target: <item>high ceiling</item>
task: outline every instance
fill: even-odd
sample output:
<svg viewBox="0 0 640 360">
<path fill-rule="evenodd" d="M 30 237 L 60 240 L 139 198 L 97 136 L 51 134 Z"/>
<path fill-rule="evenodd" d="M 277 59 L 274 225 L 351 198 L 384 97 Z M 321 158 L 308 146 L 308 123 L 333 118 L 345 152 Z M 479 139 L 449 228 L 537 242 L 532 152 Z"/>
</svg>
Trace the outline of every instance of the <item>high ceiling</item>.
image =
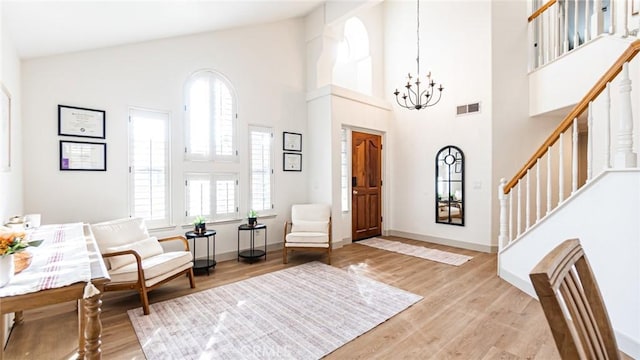
<svg viewBox="0 0 640 360">
<path fill-rule="evenodd" d="M 3 23 L 21 58 L 31 58 L 146 41 L 156 39 L 277 21 L 306 15 L 325 0 L 255 0 L 251 1 L 239 0 L 219 0 L 213 1 L 177 0 L 100 1 L 80 0 L 71 1 L 43 0 L 36 1 L 14 0 L 2 0 Z"/>
</svg>

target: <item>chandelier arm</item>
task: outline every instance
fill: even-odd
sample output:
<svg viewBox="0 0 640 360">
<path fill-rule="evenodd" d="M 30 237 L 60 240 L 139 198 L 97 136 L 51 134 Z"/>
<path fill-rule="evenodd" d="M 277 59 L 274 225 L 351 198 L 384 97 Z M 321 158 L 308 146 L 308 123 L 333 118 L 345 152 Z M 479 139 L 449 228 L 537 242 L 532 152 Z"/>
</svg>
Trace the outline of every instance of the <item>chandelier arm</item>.
<svg viewBox="0 0 640 360">
<path fill-rule="evenodd" d="M 442 91 L 439 91 L 439 96 L 437 101 L 432 104 L 426 106 L 431 106 L 435 105 L 440 101 L 442 93 Z"/>
<path fill-rule="evenodd" d="M 399 98 L 396 94 L 396 100 L 399 106 L 400 105 L 402 107 L 406 107 L 400 103 Z M 406 104 L 406 100 L 405 98 L 405 102 Z"/>
</svg>

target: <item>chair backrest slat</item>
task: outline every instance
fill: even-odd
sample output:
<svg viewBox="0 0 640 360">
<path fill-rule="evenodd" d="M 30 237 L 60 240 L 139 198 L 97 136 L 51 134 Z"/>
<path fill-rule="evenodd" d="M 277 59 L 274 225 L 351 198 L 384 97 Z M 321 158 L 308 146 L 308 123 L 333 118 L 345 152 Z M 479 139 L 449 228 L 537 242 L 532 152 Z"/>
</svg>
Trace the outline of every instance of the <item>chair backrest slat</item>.
<svg viewBox="0 0 640 360">
<path fill-rule="evenodd" d="M 530 273 L 530 277 L 552 331 L 556 345 L 563 359 L 621 359 L 608 315 L 594 276 L 585 254 L 578 240 L 574 239 L 563 242 L 542 259 Z"/>
</svg>

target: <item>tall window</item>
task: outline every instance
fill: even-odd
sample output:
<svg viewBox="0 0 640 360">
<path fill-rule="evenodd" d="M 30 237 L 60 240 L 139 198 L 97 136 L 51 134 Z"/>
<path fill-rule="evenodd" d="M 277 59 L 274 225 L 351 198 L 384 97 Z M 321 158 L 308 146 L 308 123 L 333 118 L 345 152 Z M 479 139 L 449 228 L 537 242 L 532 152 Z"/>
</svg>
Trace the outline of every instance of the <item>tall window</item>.
<svg viewBox="0 0 640 360">
<path fill-rule="evenodd" d="M 237 174 L 229 173 L 187 173 L 185 177 L 185 186 L 186 218 L 187 222 L 192 221 L 196 216 L 201 215 L 211 221 L 238 218 L 238 179 Z"/>
<path fill-rule="evenodd" d="M 273 209 L 273 201 L 272 197 L 273 191 L 273 146 L 272 148 L 273 133 L 272 129 L 261 127 L 250 127 L 249 132 L 250 176 L 250 208 L 260 213 Z"/>
<path fill-rule="evenodd" d="M 141 217 L 145 219 L 149 227 L 156 227 L 169 225 L 170 221 L 169 170 L 169 134 L 168 130 L 169 114 L 164 112 L 131 108 L 129 114 L 130 125 L 129 138 L 129 163 L 131 196 L 130 203 L 130 212 L 132 217 Z"/>
<path fill-rule="evenodd" d="M 186 131 L 185 148 L 186 158 L 193 160 L 212 160 L 237 161 L 236 116 L 236 102 L 229 82 L 220 74 L 210 70 L 203 70 L 192 75 L 187 82 L 185 91 Z"/>
<path fill-rule="evenodd" d="M 352 17 L 346 21 L 344 27 L 343 40 L 338 45 L 336 62 L 333 69 L 333 83 L 368 95 L 372 95 L 372 62 L 370 54 L 369 41 L 368 33 L 362 21 L 356 17 Z"/>
</svg>

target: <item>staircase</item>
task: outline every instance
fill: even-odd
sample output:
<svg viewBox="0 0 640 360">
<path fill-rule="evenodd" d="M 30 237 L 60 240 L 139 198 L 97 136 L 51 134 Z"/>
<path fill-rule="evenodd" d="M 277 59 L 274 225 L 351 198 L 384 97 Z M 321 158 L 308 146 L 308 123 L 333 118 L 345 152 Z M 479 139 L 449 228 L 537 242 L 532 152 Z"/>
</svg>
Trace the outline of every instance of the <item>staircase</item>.
<svg viewBox="0 0 640 360">
<path fill-rule="evenodd" d="M 570 111 L 564 117 L 556 129 L 530 158 L 511 180 L 502 179 L 499 185 L 500 219 L 498 267 L 499 276 L 534 297 L 535 293 L 528 277 L 529 272 L 538 261 L 554 247 L 569 238 L 579 238 L 590 260 L 601 289 L 621 350 L 635 358 L 640 358 L 640 170 L 635 150 L 640 142 L 638 127 L 640 116 L 640 92 L 632 92 L 632 78 L 640 85 L 640 57 L 636 57 L 640 49 L 640 39 L 630 43 L 628 47 Z M 552 0 L 534 16 L 553 19 L 555 15 L 543 14 L 551 8 L 566 17 L 569 6 L 577 5 L 573 13 L 593 9 L 592 22 L 588 22 L 589 14 L 582 23 L 601 29 L 601 18 L 596 9 L 603 1 L 568 2 Z M 533 51 L 532 69 L 545 65 L 562 55 L 562 50 L 570 51 L 575 48 L 561 41 L 554 45 L 545 45 L 541 55 Z M 562 40 L 562 36 L 535 35 L 560 31 L 563 20 L 550 21 L 551 29 L 544 30 L 536 29 L 542 25 L 531 25 L 534 40 L 553 38 Z M 631 5 L 625 1 L 607 2 L 609 10 L 614 6 Z M 586 46 L 579 41 L 573 41 L 580 46 Z"/>
</svg>

